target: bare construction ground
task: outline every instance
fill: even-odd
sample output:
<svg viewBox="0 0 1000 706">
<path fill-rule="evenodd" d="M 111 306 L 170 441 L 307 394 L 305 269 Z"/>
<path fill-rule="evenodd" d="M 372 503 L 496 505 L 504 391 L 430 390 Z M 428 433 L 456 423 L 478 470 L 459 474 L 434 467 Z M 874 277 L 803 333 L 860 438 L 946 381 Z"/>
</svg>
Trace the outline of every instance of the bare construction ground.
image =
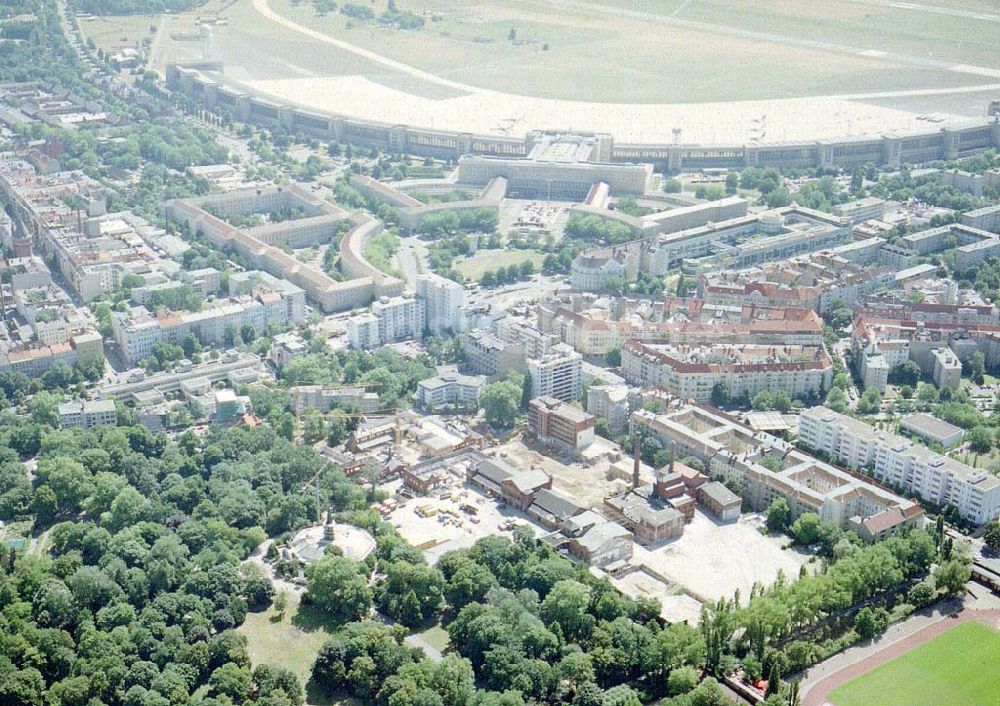
<svg viewBox="0 0 1000 706">
<path fill-rule="evenodd" d="M 436 495 L 418 497 L 406 500 L 393 510 L 386 518 L 410 544 L 424 552 L 431 563 L 447 550 L 471 546 L 477 539 L 510 531 L 508 523 L 512 521 L 537 529 L 520 514 L 498 505 L 495 501 L 466 486 L 457 484 Z M 400 489 L 402 481 L 395 481 L 381 487 L 388 492 L 393 493 Z M 461 506 L 475 507 L 475 513 L 464 511 Z"/>
<path fill-rule="evenodd" d="M 534 448 L 527 445 L 520 439 L 515 439 L 499 447 L 499 453 L 505 454 L 507 460 L 521 468 L 536 467 L 548 473 L 553 479 L 553 487 L 568 494 L 579 504 L 588 507 L 599 508 L 607 496 L 621 492 L 626 488 L 626 482 L 619 480 L 611 481 L 606 478 L 608 462 L 600 462 L 590 465 L 577 462 L 568 457 L 557 457 L 544 455 Z"/>
<path fill-rule="evenodd" d="M 612 583 L 623 593 L 634 598 L 655 598 L 661 602 L 661 617 L 670 622 L 686 621 L 690 624 L 698 624 L 702 603 L 686 593 L 678 586 L 665 582 L 640 568 L 627 574 L 613 579 Z"/>
<path fill-rule="evenodd" d="M 737 523 L 719 524 L 698 510 L 692 522 L 687 525 L 681 538 L 653 547 L 634 546 L 633 564 L 646 564 L 658 574 L 683 587 L 693 596 L 704 602 L 714 601 L 722 597 L 731 598 L 737 590 L 746 599 L 755 581 L 769 586 L 777 577 L 780 570 L 790 579 L 797 577 L 801 567 L 808 561 L 810 556 L 780 547 L 788 539 L 780 536 L 766 536 L 757 531 L 763 520 L 760 515 L 744 515 Z"/>
</svg>

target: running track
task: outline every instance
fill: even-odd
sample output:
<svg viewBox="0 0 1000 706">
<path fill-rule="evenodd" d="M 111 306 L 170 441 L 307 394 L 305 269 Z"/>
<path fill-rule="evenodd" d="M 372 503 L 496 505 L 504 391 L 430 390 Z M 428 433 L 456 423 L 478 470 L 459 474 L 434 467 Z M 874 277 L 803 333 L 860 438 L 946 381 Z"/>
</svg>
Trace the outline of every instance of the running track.
<svg viewBox="0 0 1000 706">
<path fill-rule="evenodd" d="M 835 688 L 917 647 L 963 622 L 974 620 L 995 628 L 1000 621 L 1000 610 L 984 610 L 962 609 L 961 611 L 944 618 L 888 646 L 881 650 L 822 679 L 807 689 L 803 695 L 802 706 L 828 706 L 827 697 Z"/>
</svg>

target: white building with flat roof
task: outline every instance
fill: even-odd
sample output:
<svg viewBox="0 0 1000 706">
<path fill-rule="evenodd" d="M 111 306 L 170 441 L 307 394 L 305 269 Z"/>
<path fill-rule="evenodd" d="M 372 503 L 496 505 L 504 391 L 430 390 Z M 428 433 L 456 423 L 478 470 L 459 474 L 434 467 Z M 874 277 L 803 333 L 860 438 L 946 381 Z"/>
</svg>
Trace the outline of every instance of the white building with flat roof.
<svg viewBox="0 0 1000 706">
<path fill-rule="evenodd" d="M 580 397 L 582 390 L 582 357 L 567 346 L 560 344 L 555 351 L 539 358 L 532 358 L 527 361 L 528 373 L 531 379 L 533 398 L 548 396 L 567 402 L 572 402 Z"/>
<path fill-rule="evenodd" d="M 956 354 L 949 348 L 941 347 L 930 352 L 934 362 L 932 375 L 935 383 L 939 388 L 945 388 L 958 389 L 961 383 L 962 364 Z"/>
<path fill-rule="evenodd" d="M 440 336 L 450 331 L 456 333 L 461 330 L 462 322 L 461 309 L 466 303 L 466 293 L 464 287 L 458 283 L 433 273 L 418 275 L 416 285 L 416 295 L 425 302 L 426 329 L 431 333 Z"/>
<path fill-rule="evenodd" d="M 372 304 L 372 313 L 379 319 L 379 333 L 382 344 L 412 339 L 421 339 L 426 326 L 426 309 L 425 302 L 409 294 L 396 297 L 383 297 Z"/>
<path fill-rule="evenodd" d="M 870 220 L 880 220 L 885 215 L 886 201 L 876 197 L 867 197 L 834 206 L 832 210 L 834 215 L 848 219 L 852 226 Z"/>
<path fill-rule="evenodd" d="M 351 347 L 362 349 L 370 349 L 389 343 L 422 338 L 426 325 L 426 307 L 425 300 L 411 295 L 403 295 L 395 297 L 383 297 L 372 304 L 371 313 L 364 313 L 350 318 L 347 323 L 348 337 Z"/>
<path fill-rule="evenodd" d="M 114 400 L 92 400 L 88 401 L 73 401 L 60 404 L 58 408 L 61 428 L 81 428 L 88 429 L 100 426 L 113 426 L 117 424 L 115 405 Z"/>
<path fill-rule="evenodd" d="M 361 350 L 367 350 L 379 347 L 381 343 L 379 331 L 379 319 L 373 313 L 367 312 L 349 318 L 346 325 L 349 343 L 350 347 Z"/>
<path fill-rule="evenodd" d="M 920 438 L 927 442 L 940 444 L 943 448 L 948 449 L 960 443 L 966 432 L 961 428 L 946 422 L 934 416 L 923 413 L 916 413 L 908 416 L 901 420 L 900 425 L 901 431 Z"/>
<path fill-rule="evenodd" d="M 966 520 L 977 525 L 996 519 L 1000 514 L 1000 479 L 987 472 L 934 452 L 901 436 L 876 429 L 868 424 L 818 405 L 801 413 L 799 427 L 799 441 L 809 448 L 823 453 L 848 467 L 866 471 L 879 480 L 914 493 L 924 500 L 939 506 L 952 504 Z"/>
<path fill-rule="evenodd" d="M 475 375 L 464 375 L 453 372 L 444 372 L 436 376 L 418 381 L 415 399 L 417 406 L 425 410 L 434 411 L 445 408 L 468 409 L 475 410 L 480 395 L 488 380 L 487 376 Z"/>
</svg>

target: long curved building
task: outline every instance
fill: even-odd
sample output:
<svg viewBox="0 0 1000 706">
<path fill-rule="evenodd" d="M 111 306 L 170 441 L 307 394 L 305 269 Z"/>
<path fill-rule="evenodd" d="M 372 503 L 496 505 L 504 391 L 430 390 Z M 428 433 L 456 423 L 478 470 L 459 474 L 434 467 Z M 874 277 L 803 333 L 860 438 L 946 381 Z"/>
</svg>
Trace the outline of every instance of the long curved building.
<svg viewBox="0 0 1000 706">
<path fill-rule="evenodd" d="M 1000 145 L 1000 121 L 994 116 L 949 125 L 883 134 L 826 139 L 721 145 L 616 143 L 613 135 L 595 135 L 602 143 L 601 158 L 608 163 L 651 163 L 670 173 L 690 169 L 763 167 L 794 168 L 840 167 L 848 169 L 865 164 L 890 165 L 919 163 L 970 156 Z M 394 124 L 303 107 L 255 91 L 223 78 L 221 62 L 194 62 L 166 66 L 167 86 L 208 108 L 225 113 L 243 121 L 271 125 L 338 142 L 424 156 L 456 159 L 467 154 L 512 159 L 527 158 L 545 131 L 531 131 L 523 136 L 486 135 L 408 125 L 405 114 Z"/>
</svg>

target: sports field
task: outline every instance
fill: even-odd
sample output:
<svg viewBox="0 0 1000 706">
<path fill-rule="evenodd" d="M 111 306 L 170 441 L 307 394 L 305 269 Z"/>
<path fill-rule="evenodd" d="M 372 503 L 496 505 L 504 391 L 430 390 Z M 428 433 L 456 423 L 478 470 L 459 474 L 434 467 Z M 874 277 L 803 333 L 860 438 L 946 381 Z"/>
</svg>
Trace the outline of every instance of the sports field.
<svg viewBox="0 0 1000 706">
<path fill-rule="evenodd" d="M 829 699 L 836 706 L 994 706 L 1000 703 L 1000 674 L 996 671 L 1000 660 L 1000 633 L 978 622 L 965 622 L 919 647 L 837 688 L 830 694 Z"/>
</svg>

